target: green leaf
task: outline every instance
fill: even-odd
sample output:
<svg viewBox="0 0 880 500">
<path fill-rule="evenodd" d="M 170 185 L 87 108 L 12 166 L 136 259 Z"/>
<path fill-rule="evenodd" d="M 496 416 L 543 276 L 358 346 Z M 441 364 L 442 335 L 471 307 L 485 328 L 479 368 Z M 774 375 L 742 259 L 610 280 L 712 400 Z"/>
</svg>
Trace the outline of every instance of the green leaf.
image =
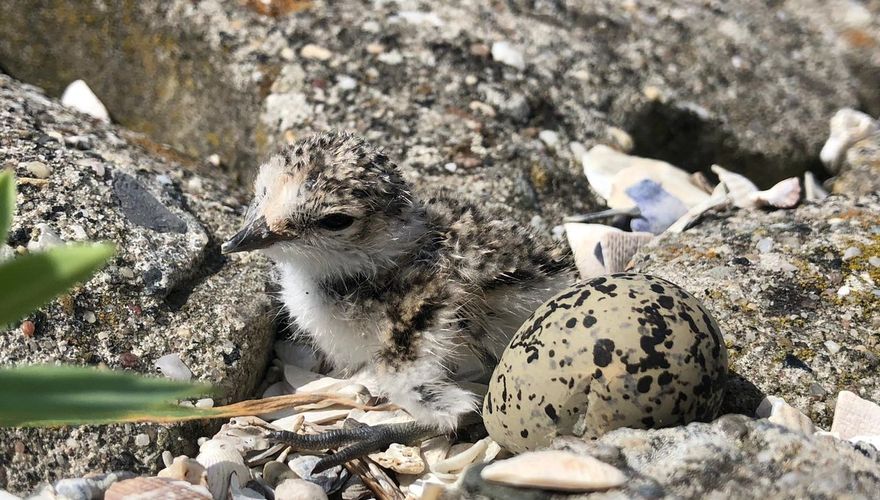
<svg viewBox="0 0 880 500">
<path fill-rule="evenodd" d="M 140 376 L 128 373 L 69 366 L 24 366 L 0 369 L 0 427 L 25 427 L 143 421 L 168 422 L 198 418 L 210 418 L 215 411 L 179 406 L 177 400 L 214 393 L 209 385 Z"/>
<path fill-rule="evenodd" d="M 115 250 L 112 244 L 75 244 L 51 248 L 44 252 L 30 254 L 7 261 L 0 264 L 0 325 L 12 323 L 44 304 L 76 283 L 86 280 L 112 256 Z"/>
<path fill-rule="evenodd" d="M 0 172 L 0 244 L 6 245 L 8 231 L 11 225 L 15 207 L 16 193 L 14 178 L 11 171 Z"/>
</svg>

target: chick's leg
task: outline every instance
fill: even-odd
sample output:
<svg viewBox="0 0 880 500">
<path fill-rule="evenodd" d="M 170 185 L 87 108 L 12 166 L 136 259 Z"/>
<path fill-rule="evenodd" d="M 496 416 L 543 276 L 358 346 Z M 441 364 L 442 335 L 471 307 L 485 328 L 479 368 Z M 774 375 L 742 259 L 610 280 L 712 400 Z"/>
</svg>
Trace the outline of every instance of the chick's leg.
<svg viewBox="0 0 880 500">
<path fill-rule="evenodd" d="M 343 428 L 330 430 L 317 435 L 303 435 L 281 430 L 270 434 L 270 440 L 287 444 L 298 450 L 311 451 L 340 448 L 337 452 L 321 459 L 316 465 L 314 471 L 316 473 L 384 449 L 393 443 L 414 444 L 431 437 L 454 431 L 460 415 L 475 408 L 476 396 L 445 379 L 445 370 L 428 362 L 412 362 L 402 366 L 381 366 L 376 375 L 377 382 L 392 402 L 404 407 L 416 420 L 412 422 L 369 426 L 349 420 Z"/>
</svg>

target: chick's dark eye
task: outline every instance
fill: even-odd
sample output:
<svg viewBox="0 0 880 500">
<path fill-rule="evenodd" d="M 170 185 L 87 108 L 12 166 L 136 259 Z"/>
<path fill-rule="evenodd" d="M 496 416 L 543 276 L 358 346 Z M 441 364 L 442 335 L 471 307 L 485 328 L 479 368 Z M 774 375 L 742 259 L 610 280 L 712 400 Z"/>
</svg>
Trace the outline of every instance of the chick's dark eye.
<svg viewBox="0 0 880 500">
<path fill-rule="evenodd" d="M 323 217 L 317 221 L 317 225 L 322 228 L 333 231 L 339 231 L 349 227 L 354 222 L 354 218 L 350 215 L 339 213 L 335 213 Z"/>
</svg>

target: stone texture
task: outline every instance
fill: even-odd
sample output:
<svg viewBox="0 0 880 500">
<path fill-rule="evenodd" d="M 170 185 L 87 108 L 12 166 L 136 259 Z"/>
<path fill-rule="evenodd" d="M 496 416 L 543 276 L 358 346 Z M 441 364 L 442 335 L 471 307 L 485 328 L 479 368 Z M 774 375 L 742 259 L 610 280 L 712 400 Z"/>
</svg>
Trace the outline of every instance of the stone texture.
<svg viewBox="0 0 880 500">
<path fill-rule="evenodd" d="M 739 375 L 728 388 L 727 411 L 752 413 L 763 394 L 778 396 L 810 417 L 820 427 L 829 429 L 837 392 L 848 389 L 871 401 L 880 401 L 880 268 L 869 264 L 869 258 L 880 254 L 880 193 L 858 199 L 833 196 L 818 204 L 809 204 L 793 210 L 759 211 L 734 210 L 709 217 L 690 231 L 661 238 L 657 245 L 641 249 L 635 258 L 635 271 L 653 274 L 676 283 L 704 301 L 717 320 L 727 343 L 731 370 Z M 846 261 L 842 257 L 850 247 L 860 249 L 860 255 Z M 758 242 L 770 238 L 770 250 L 762 254 Z M 840 348 L 831 352 L 824 342 L 833 341 Z"/>
<path fill-rule="evenodd" d="M 758 0 L 700 3 L 683 0 L 561 2 L 399 1 L 358 8 L 335 2 L 314 1 L 303 12 L 263 16 L 239 2 L 173 0 L 124 1 L 111 7 L 100 1 L 74 2 L 52 1 L 36 6 L 23 0 L 1 0 L 2 10 L 21 14 L 0 19 L 0 60 L 11 75 L 46 87 L 53 96 L 76 77 L 85 79 L 119 122 L 199 158 L 214 153 L 241 172 L 278 145 L 327 126 L 357 129 L 424 177 L 424 183 L 474 186 L 473 191 L 512 205 L 522 204 L 557 223 L 562 213 L 583 210 L 584 181 L 567 147 L 550 148 L 536 137 L 542 129 L 556 133 L 562 147 L 575 139 L 587 145 L 613 141 L 613 126 L 623 127 L 635 138 L 635 154 L 661 158 L 691 169 L 706 169 L 712 161 L 759 178 L 763 186 L 818 164 L 815 157 L 824 139 L 827 118 L 839 107 L 855 105 L 857 98 L 831 45 L 784 7 Z M 500 45 L 514 65 L 492 59 Z M 443 168 L 454 162 L 455 173 Z"/>
<path fill-rule="evenodd" d="M 14 170 L 18 186 L 17 209 L 5 253 L 21 252 L 60 237 L 64 241 L 114 241 L 118 250 L 110 265 L 89 280 L 27 318 L 36 326 L 32 337 L 23 336 L 18 327 L 0 333 L 0 365 L 64 362 L 154 373 L 153 362 L 163 354 L 178 353 L 197 378 L 225 388 L 224 402 L 249 396 L 261 376 L 274 333 L 273 310 L 266 288 L 267 264 L 255 256 L 229 264 L 219 253 L 219 242 L 234 231 L 240 219 L 240 192 L 229 188 L 229 179 L 215 172 L 208 176 L 184 169 L 180 163 L 149 153 L 131 141 L 150 142 L 66 109 L 34 88 L 0 75 L 0 167 Z M 34 482 L 87 473 L 124 469 L 137 471 L 156 470 L 161 450 L 190 451 L 203 426 L 192 424 L 181 426 L 133 425 L 51 430 L 1 430 L 0 440 L 0 488 L 27 490 Z M 44 180 L 33 176 L 27 166 L 36 161 L 46 164 L 50 173 Z M 142 433 L 150 437 L 148 446 L 133 446 L 135 436 Z"/>
<path fill-rule="evenodd" d="M 840 174 L 831 180 L 831 187 L 833 192 L 853 196 L 859 196 L 868 194 L 872 192 L 880 192 L 880 132 L 855 143 L 846 151 Z"/>
<path fill-rule="evenodd" d="M 754 420 L 741 415 L 727 415 L 710 424 L 696 423 L 683 427 L 658 430 L 618 429 L 593 442 L 584 442 L 571 438 L 559 438 L 551 447 L 593 456 L 622 470 L 630 477 L 622 487 L 587 495 L 553 495 L 546 491 L 518 489 L 488 484 L 479 478 L 483 465 L 470 468 L 459 488 L 445 498 L 483 498 L 538 499 L 542 498 L 639 499 L 677 498 L 682 499 L 722 498 L 729 499 L 776 498 L 835 498 L 872 499 L 880 489 L 880 452 L 869 445 L 856 446 L 829 436 L 814 437 L 791 431 L 764 420 Z"/>
<path fill-rule="evenodd" d="M 786 0 L 786 4 L 795 15 L 805 18 L 813 23 L 837 49 L 852 76 L 862 108 L 875 116 L 880 115 L 880 41 L 880 0 Z"/>
</svg>

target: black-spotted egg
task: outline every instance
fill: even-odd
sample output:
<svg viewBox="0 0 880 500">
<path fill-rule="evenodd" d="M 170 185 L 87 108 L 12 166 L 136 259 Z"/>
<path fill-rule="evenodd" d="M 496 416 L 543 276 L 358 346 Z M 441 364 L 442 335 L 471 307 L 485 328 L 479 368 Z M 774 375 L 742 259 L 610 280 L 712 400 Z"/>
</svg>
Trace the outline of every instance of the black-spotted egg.
<svg viewBox="0 0 880 500">
<path fill-rule="evenodd" d="M 483 419 L 490 436 L 501 445 L 515 452 L 537 449 L 548 444 L 557 435 L 596 437 L 619 427 L 656 428 L 714 419 L 721 405 L 728 369 L 727 351 L 717 324 L 701 303 L 681 287 L 659 278 L 642 274 L 622 273 L 597 278 L 575 285 L 543 304 L 521 327 L 511 340 L 493 373 L 483 410 Z"/>
</svg>

